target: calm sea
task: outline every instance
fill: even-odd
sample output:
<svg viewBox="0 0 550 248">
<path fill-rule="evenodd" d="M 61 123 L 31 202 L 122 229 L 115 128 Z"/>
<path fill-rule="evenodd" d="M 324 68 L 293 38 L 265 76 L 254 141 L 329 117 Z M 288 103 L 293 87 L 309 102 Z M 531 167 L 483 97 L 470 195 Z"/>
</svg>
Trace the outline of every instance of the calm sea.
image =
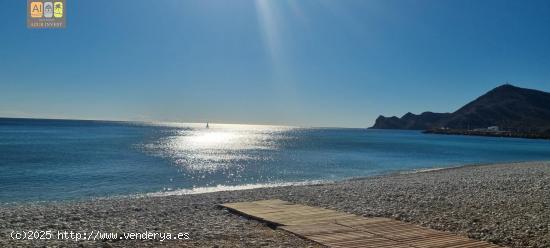
<svg viewBox="0 0 550 248">
<path fill-rule="evenodd" d="M 293 128 L 289 127 L 211 124 L 209 130 L 202 124 L 148 123 L 89 121 L 10 119 L 0 119 L 0 202 L 33 201 L 44 201 L 147 194 L 175 194 L 196 193 L 220 190 L 237 189 L 338 180 L 393 172 L 445 167 L 476 163 L 487 163 L 509 161 L 550 160 L 550 141 L 538 140 L 422 134 L 416 131 L 397 131 L 326 128 Z"/>
</svg>

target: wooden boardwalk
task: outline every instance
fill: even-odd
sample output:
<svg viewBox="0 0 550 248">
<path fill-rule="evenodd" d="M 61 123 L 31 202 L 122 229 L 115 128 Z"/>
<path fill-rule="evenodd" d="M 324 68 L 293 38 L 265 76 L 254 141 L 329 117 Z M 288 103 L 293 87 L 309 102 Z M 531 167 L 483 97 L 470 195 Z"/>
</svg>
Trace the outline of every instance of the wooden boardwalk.
<svg viewBox="0 0 550 248">
<path fill-rule="evenodd" d="M 380 247 L 403 248 L 494 248 L 501 247 L 485 242 L 473 240 L 453 234 L 434 230 L 386 218 L 368 218 L 327 209 L 299 205 L 276 199 L 270 200 L 221 204 L 221 206 L 239 214 L 264 222 L 297 235 L 303 238 L 308 239 L 329 247 L 355 247 L 376 248 Z"/>
</svg>

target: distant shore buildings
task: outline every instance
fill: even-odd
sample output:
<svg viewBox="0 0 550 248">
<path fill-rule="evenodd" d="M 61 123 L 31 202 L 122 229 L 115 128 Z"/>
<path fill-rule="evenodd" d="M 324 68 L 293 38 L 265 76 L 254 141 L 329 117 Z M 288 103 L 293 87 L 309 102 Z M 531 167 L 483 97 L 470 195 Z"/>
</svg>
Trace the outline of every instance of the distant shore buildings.
<svg viewBox="0 0 550 248">
<path fill-rule="evenodd" d="M 490 126 L 486 128 L 479 128 L 473 129 L 473 131 L 488 132 L 500 132 L 500 128 L 497 126 Z"/>
</svg>

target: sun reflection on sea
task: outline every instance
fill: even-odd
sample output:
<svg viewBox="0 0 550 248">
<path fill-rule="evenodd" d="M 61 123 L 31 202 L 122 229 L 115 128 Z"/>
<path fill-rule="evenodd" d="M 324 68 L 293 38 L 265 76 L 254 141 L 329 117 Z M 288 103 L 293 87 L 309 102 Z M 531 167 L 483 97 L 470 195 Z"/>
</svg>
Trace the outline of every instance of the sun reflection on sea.
<svg viewBox="0 0 550 248">
<path fill-rule="evenodd" d="M 215 172 L 221 170 L 228 169 L 239 171 L 244 166 L 256 160 L 270 159 L 261 155 L 261 151 L 277 149 L 278 144 L 287 137 L 283 133 L 293 128 L 285 127 L 243 125 L 213 124 L 210 128 L 191 126 L 193 127 L 184 127 L 172 131 L 157 142 L 148 145 L 147 148 L 164 157 L 168 157 L 171 161 L 184 169 L 188 172 Z"/>
</svg>

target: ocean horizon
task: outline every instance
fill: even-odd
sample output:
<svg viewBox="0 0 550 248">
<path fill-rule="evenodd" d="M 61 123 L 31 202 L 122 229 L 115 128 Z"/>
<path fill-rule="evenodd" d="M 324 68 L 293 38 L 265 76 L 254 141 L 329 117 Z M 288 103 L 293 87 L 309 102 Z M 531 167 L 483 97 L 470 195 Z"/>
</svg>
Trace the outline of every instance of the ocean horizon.
<svg viewBox="0 0 550 248">
<path fill-rule="evenodd" d="M 167 123 L 79 120 L 59 120 L 0 118 L 0 198 L 0 202 L 53 201 L 140 195 L 150 196 L 204 193 L 208 192 L 318 183 L 392 173 L 486 163 L 550 160 L 550 142 L 545 140 L 424 134 L 418 131 L 361 129 L 357 128 L 312 128 L 258 125 L 218 124 L 211 123 L 207 129 L 204 123 Z"/>
</svg>

